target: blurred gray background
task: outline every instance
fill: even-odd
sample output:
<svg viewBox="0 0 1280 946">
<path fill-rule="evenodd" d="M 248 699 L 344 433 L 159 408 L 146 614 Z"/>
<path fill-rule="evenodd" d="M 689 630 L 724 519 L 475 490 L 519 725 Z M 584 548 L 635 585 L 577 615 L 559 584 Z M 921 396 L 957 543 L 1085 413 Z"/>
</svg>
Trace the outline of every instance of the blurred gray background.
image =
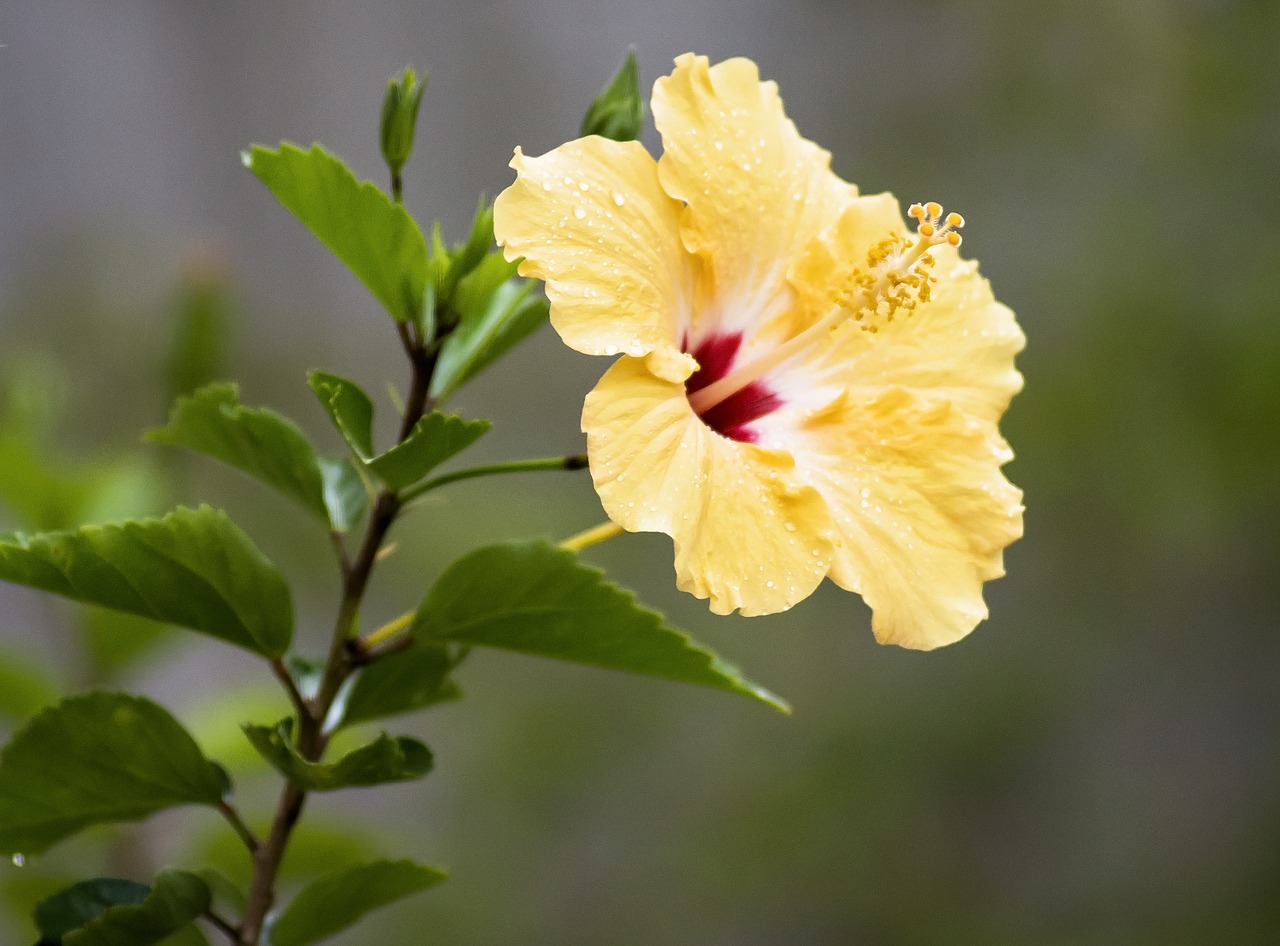
<svg viewBox="0 0 1280 946">
<path fill-rule="evenodd" d="M 383 182 L 375 131 L 384 81 L 407 63 L 431 73 L 404 199 L 424 227 L 439 216 L 450 239 L 462 239 L 477 197 L 506 187 L 513 146 L 538 154 L 575 135 L 584 109 L 634 43 L 647 87 L 681 51 L 750 56 L 776 81 L 801 132 L 833 151 L 835 170 L 867 191 L 940 201 L 969 218 L 965 244 L 1030 336 L 1020 365 L 1028 381 L 1003 426 L 1019 457 L 1006 470 L 1027 495 L 1027 536 L 1007 553 L 1008 577 L 987 587 L 993 617 L 963 643 L 928 655 L 876 647 L 862 603 L 828 586 L 786 616 L 720 620 L 672 587 L 670 540 L 652 535 L 614 540 L 589 557 L 796 706 L 791 719 L 723 694 L 498 655 L 478 654 L 460 673 L 467 699 L 402 722 L 436 749 L 438 769 L 422 784 L 317 799 L 289 877 L 296 881 L 365 853 L 411 856 L 452 869 L 451 883 L 380 913 L 375 929 L 340 942 L 722 946 L 1280 943 L 1280 234 L 1280 5 L 1270 0 L 1000 0 L 609 2 L 558 0 L 447 3 L 62 2 L 0 3 L 0 331 L 3 418 L 67 471 L 106 482 L 78 510 L 103 516 L 207 499 L 227 507 L 296 583 L 302 648 L 320 649 L 337 589 L 326 541 L 303 516 L 221 469 L 137 442 L 168 410 L 177 327 L 204 305 L 228 346 L 210 369 L 240 380 L 245 401 L 287 412 L 331 451 L 339 446 L 303 378 L 315 366 L 360 379 L 373 392 L 406 379 L 390 322 L 358 283 L 239 165 L 246 144 L 321 141 L 362 175 Z M 0 599 L 0 662 L 40 661 L 56 687 L 127 686 L 165 702 L 235 771 L 249 808 L 266 812 L 271 788 L 233 724 L 283 712 L 256 662 L 175 632 L 126 658 L 96 652 L 82 613 L 31 593 L 6 588 Z M 440 568 L 470 546 L 505 536 L 566 536 L 602 518 L 584 475 L 548 474 L 455 486 L 399 527 L 399 550 L 375 585 L 368 626 L 412 607 Z M 578 452 L 580 402 L 605 363 L 566 351 L 548 328 L 456 399 L 459 412 L 497 420 L 468 462 Z M 95 870 L 137 875 L 206 858 L 243 872 L 214 815 L 180 811 L 152 819 L 143 835 L 109 830 L 68 842 L 22 869 L 0 863 L 0 939 L 30 941 L 29 905 L 63 881 Z M 3 527 L 33 526 L 12 488 Z"/>
</svg>

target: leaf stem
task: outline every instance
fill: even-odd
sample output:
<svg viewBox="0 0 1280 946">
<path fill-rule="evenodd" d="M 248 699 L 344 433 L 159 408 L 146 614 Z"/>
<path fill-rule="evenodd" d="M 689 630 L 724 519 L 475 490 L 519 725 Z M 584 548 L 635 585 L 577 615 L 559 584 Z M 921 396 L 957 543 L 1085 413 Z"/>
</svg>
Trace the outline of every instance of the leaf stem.
<svg viewBox="0 0 1280 946">
<path fill-rule="evenodd" d="M 218 809 L 228 821 L 241 839 L 251 854 L 255 854 L 260 846 L 259 839 L 243 820 L 238 811 L 228 800 L 224 799 L 219 802 Z"/>
<path fill-rule="evenodd" d="M 232 943 L 240 943 L 240 930 L 210 909 L 203 914 L 203 918 L 226 935 Z"/>
<path fill-rule="evenodd" d="M 442 475 L 402 491 L 399 497 L 406 503 L 444 485 L 468 479 L 510 473 L 559 470 L 568 471 L 581 470 L 588 466 L 586 455 L 572 455 L 572 456 L 514 461 L 466 469 Z"/>
<path fill-rule="evenodd" d="M 559 543 L 560 548 L 572 551 L 579 551 L 592 545 L 602 542 L 619 534 L 623 531 L 623 527 L 611 521 L 609 521 L 579 533 L 566 539 Z"/>
<path fill-rule="evenodd" d="M 370 651 L 409 627 L 413 622 L 416 612 L 410 611 L 400 616 L 361 639 L 360 644 L 365 651 Z"/>
<path fill-rule="evenodd" d="M 282 658 L 276 657 L 271 662 L 272 670 L 288 694 L 295 712 L 300 720 L 310 712 L 310 708 L 297 686 L 296 682 L 284 663 Z"/>
</svg>

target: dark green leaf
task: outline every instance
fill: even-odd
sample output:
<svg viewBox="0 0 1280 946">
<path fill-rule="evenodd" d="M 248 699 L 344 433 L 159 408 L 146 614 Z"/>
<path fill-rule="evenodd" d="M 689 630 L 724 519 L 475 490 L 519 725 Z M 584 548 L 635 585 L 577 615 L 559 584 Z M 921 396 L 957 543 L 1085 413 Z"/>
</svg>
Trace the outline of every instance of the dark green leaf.
<svg viewBox="0 0 1280 946">
<path fill-rule="evenodd" d="M 467 421 L 453 415 L 433 412 L 420 419 L 406 439 L 381 455 L 375 456 L 372 441 L 373 404 L 367 394 L 355 383 L 335 375 L 314 371 L 309 377 L 309 383 L 325 407 L 331 419 L 357 457 L 391 489 L 398 490 L 415 483 L 440 464 L 468 447 L 489 429 L 490 424 L 484 420 Z"/>
<path fill-rule="evenodd" d="M 630 50 L 614 79 L 590 105 L 581 126 L 581 136 L 598 135 L 618 141 L 628 141 L 637 139 L 644 124 L 645 108 L 640 89 L 638 62 L 634 50 Z"/>
<path fill-rule="evenodd" d="M 218 805 L 229 786 L 223 770 L 205 758 L 186 730 L 165 709 L 146 699 L 121 694 L 93 693 L 69 698 L 40 714 L 18 732 L 0 755 L 0 854 L 35 854 L 92 824 L 138 820 L 162 809 L 187 804 Z"/>
<path fill-rule="evenodd" d="M 408 213 L 370 182 L 359 182 L 343 162 L 316 144 L 307 152 L 290 143 L 284 143 L 274 151 L 255 145 L 244 156 L 244 162 L 272 193 L 365 284 L 399 323 L 415 320 L 421 311 L 427 279 L 427 249 L 422 233 Z"/>
<path fill-rule="evenodd" d="M 209 946 L 209 942 L 195 924 L 189 924 L 159 942 L 156 946 Z"/>
<path fill-rule="evenodd" d="M 384 656 L 359 672 L 346 696 L 342 724 L 349 725 L 395 715 L 423 708 L 439 702 L 459 698 L 460 692 L 448 675 L 454 666 L 447 647 L 440 645 L 417 645 L 405 651 Z"/>
<path fill-rule="evenodd" d="M 225 514 L 204 505 L 197 510 L 180 508 L 162 518 L 83 527 L 76 531 L 0 537 L 0 579 L 200 631 L 273 659 L 287 650 L 292 634 L 292 607 L 289 589 L 280 573 Z"/>
<path fill-rule="evenodd" d="M 237 386 L 231 383 L 215 383 L 175 402 L 167 427 L 149 431 L 146 438 L 154 442 L 183 446 L 222 461 L 262 481 L 327 522 L 330 514 L 325 501 L 325 486 L 316 452 L 302 431 L 289 420 L 269 410 L 246 408 L 240 404 Z"/>
<path fill-rule="evenodd" d="M 315 763 L 304 760 L 293 745 L 291 720 L 287 719 L 273 727 L 246 724 L 242 727 L 247 737 L 260 754 L 295 784 L 310 791 L 327 791 L 351 787 L 361 787 L 420 778 L 429 772 L 433 763 L 431 751 L 419 741 L 406 737 L 392 738 L 383 733 L 372 743 L 355 750 L 334 763 Z"/>
<path fill-rule="evenodd" d="M 454 302 L 462 319 L 444 343 L 432 381 L 431 395 L 443 402 L 466 382 L 528 336 L 547 320 L 548 305 L 544 297 L 531 295 L 536 284 L 529 280 L 509 279 L 516 267 L 495 254 L 488 257 L 459 284 Z"/>
<path fill-rule="evenodd" d="M 350 531 L 361 521 L 369 505 L 369 489 L 361 475 L 347 458 L 319 457 L 321 475 L 324 485 L 324 499 L 331 527 L 336 531 L 345 533 Z"/>
<path fill-rule="evenodd" d="M 127 880 L 111 878 L 98 878 L 78 883 L 40 902 L 34 910 L 34 922 L 42 937 L 37 946 L 59 946 L 64 936 L 99 917 L 111 906 L 141 904 L 151 891 L 147 885 Z"/>
<path fill-rule="evenodd" d="M 397 861 L 380 861 L 351 867 L 321 879 L 303 889 L 277 919 L 271 929 L 272 946 L 308 946 L 349 927 L 373 910 L 444 881 L 448 877 L 444 871 L 405 860 Z"/>
<path fill-rule="evenodd" d="M 777 696 L 747 680 L 737 668 L 664 624 L 660 614 L 639 605 L 632 594 L 602 580 L 602 572 L 582 564 L 576 554 L 544 542 L 497 544 L 473 551 L 449 567 L 437 581 L 416 614 L 412 632 L 418 641 L 453 641 L 590 664 L 708 686 L 749 696 L 787 712 L 787 705 Z"/>
<path fill-rule="evenodd" d="M 25 719 L 40 709 L 57 702 L 59 691 L 53 670 L 42 660 L 33 655 L 8 648 L 3 646 L 0 650 L 0 716 L 6 716 L 12 719 Z"/>
<path fill-rule="evenodd" d="M 102 915 L 63 937 L 62 946 L 151 946 L 162 942 L 203 914 L 210 906 L 210 892 L 200 876 L 184 871 L 162 871 L 157 877 L 149 893 L 141 903 L 111 906 Z"/>
<path fill-rule="evenodd" d="M 464 420 L 456 416 L 434 411 L 420 419 L 404 441 L 368 463 L 368 468 L 393 490 L 402 489 L 420 480 L 436 467 L 471 445 L 491 427 L 487 420 Z"/>
</svg>

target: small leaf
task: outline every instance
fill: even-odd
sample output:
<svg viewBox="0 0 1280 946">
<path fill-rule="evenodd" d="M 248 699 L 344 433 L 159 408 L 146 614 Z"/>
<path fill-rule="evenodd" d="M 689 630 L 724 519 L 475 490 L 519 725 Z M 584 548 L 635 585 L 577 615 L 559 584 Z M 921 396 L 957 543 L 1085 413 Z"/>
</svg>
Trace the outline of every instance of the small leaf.
<svg viewBox="0 0 1280 946">
<path fill-rule="evenodd" d="M 413 321 L 421 314 L 427 277 L 427 251 L 423 234 L 409 214 L 370 182 L 360 183 L 342 161 L 315 144 L 307 152 L 290 143 L 284 143 L 275 151 L 255 145 L 244 156 L 245 164 L 274 195 L 364 283 L 398 323 Z"/>
<path fill-rule="evenodd" d="M 161 809 L 188 804 L 218 805 L 229 786 L 223 769 L 206 759 L 187 731 L 163 707 L 143 698 L 111 693 L 93 693 L 69 698 L 42 712 L 18 732 L 0 755 L 0 854 L 36 854 L 92 824 L 139 820 Z"/>
<path fill-rule="evenodd" d="M 0 579 L 82 601 L 197 630 L 271 658 L 281 655 L 291 642 L 293 617 L 290 593 L 282 575 L 224 513 L 203 505 L 197 511 L 180 507 L 163 518 L 82 527 L 77 531 L 0 536 Z"/>
<path fill-rule="evenodd" d="M 405 860 L 395 861 L 379 861 L 348 868 L 321 879 L 302 890 L 276 920 L 271 929 L 272 946 L 308 946 L 350 927 L 369 912 L 444 881 L 448 877 L 444 871 Z"/>
<path fill-rule="evenodd" d="M 373 403 L 367 394 L 353 382 L 335 375 L 316 371 L 309 376 L 309 383 L 325 407 L 335 426 L 359 459 L 392 490 L 399 490 L 415 483 L 437 466 L 468 447 L 490 428 L 489 422 L 482 420 L 469 421 L 436 411 L 420 419 L 406 439 L 381 455 L 375 455 L 372 440 Z"/>
<path fill-rule="evenodd" d="M 353 751 L 335 763 L 315 763 L 304 760 L 294 747 L 292 739 L 292 720 L 287 719 L 273 727 L 246 724 L 242 726 L 247 737 L 260 754 L 296 785 L 309 791 L 328 791 L 351 787 L 361 787 L 420 778 L 429 772 L 433 764 L 432 753 L 420 741 L 407 737 L 393 738 L 383 733 L 374 742 Z"/>
<path fill-rule="evenodd" d="M 222 461 L 260 480 L 301 505 L 326 522 L 330 519 L 325 499 L 325 486 L 316 452 L 302 431 L 289 420 L 269 410 L 246 408 L 240 404 L 236 384 L 217 382 L 175 402 L 167 427 L 149 431 L 146 437 L 153 442 L 183 446 Z"/>
<path fill-rule="evenodd" d="M 639 605 L 632 594 L 602 580 L 602 571 L 583 565 L 574 553 L 543 542 L 498 544 L 475 550 L 450 566 L 434 585 L 416 614 L 412 632 L 418 641 L 452 641 L 601 666 L 717 688 L 755 698 L 785 712 L 790 710 L 780 698 L 746 679 L 737 668 L 691 640 L 688 636 L 664 625 L 660 614 Z"/>
<path fill-rule="evenodd" d="M 200 916 L 210 907 L 210 891 L 199 876 L 185 871 L 172 870 L 160 872 L 149 893 L 141 903 L 111 906 L 97 918 L 63 937 L 62 946 L 151 946 L 162 942 Z"/>
<path fill-rule="evenodd" d="M 455 665 L 446 647 L 439 645 L 417 645 L 405 651 L 384 656 L 360 671 L 346 695 L 342 725 L 350 725 L 421 709 L 436 703 L 458 698 L 461 694 L 456 684 L 447 677 Z"/>
<path fill-rule="evenodd" d="M 348 533 L 359 523 L 367 511 L 369 503 L 369 491 L 364 479 L 347 458 L 319 457 L 321 475 L 324 485 L 324 500 L 331 526 L 336 532 Z"/>
<path fill-rule="evenodd" d="M 644 124 L 645 108 L 640 89 L 638 62 L 634 50 L 630 50 L 614 79 L 590 105 L 581 126 L 581 136 L 598 135 L 618 141 L 628 141 L 637 139 Z"/>
<path fill-rule="evenodd" d="M 464 420 L 456 416 L 434 411 L 419 420 L 407 438 L 402 442 L 368 463 L 368 468 L 393 490 L 400 490 L 420 480 L 436 467 L 471 445 L 491 427 L 487 420 Z"/>
<path fill-rule="evenodd" d="M 531 334 L 547 320 L 548 304 L 543 297 L 531 295 L 536 284 L 530 280 L 508 279 L 516 267 L 493 253 L 459 284 L 455 302 L 462 319 L 443 345 L 431 385 L 431 395 L 442 402 L 469 380 Z"/>
<path fill-rule="evenodd" d="M 35 924 L 42 937 L 37 946 L 58 946 L 65 935 L 82 927 L 87 923 L 99 917 L 111 906 L 141 904 L 150 892 L 148 885 L 115 878 L 98 878 L 77 883 L 44 900 L 37 905 L 34 912 Z"/>
</svg>

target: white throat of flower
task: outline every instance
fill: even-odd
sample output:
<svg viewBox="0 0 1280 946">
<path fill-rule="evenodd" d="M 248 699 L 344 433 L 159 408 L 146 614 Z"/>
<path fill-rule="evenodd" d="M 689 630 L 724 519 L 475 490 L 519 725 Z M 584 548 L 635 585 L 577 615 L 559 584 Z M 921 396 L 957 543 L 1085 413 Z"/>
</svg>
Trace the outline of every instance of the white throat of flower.
<svg viewBox="0 0 1280 946">
<path fill-rule="evenodd" d="M 938 245 L 960 246 L 961 237 L 957 230 L 965 225 L 960 214 L 952 212 L 943 217 L 943 207 L 935 202 L 911 205 L 907 214 L 917 222 L 916 236 L 888 236 L 869 251 L 866 266 L 853 270 L 846 284 L 834 294 L 832 311 L 805 330 L 754 360 L 688 396 L 691 407 L 700 415 L 746 387 L 780 365 L 822 341 L 832 329 L 851 319 L 870 334 L 877 332 L 879 317 L 890 322 L 898 309 L 910 312 L 920 302 L 930 300 L 930 285 L 937 280 L 928 272 L 935 261 L 927 250 Z"/>
</svg>

